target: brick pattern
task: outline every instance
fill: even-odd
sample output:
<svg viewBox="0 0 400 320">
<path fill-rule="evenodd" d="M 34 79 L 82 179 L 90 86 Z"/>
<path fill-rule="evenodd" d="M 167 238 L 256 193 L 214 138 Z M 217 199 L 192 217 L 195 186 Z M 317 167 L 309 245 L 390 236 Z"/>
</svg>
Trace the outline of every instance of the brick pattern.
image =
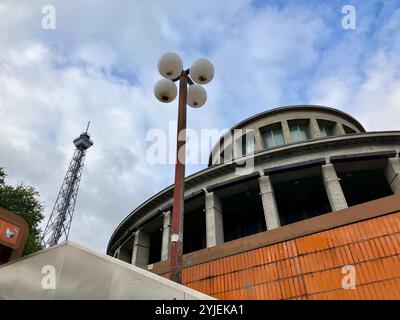
<svg viewBox="0 0 400 320">
<path fill-rule="evenodd" d="M 400 299 L 400 212 L 367 220 L 264 247 L 200 264 L 184 268 L 183 273 L 183 283 L 192 288 L 220 299 L 367 299 Z M 342 289 L 342 280 L 345 275 L 342 271 L 344 265 L 353 265 L 356 272 L 356 289 Z M 168 278 L 170 274 L 166 273 L 161 275 Z"/>
</svg>

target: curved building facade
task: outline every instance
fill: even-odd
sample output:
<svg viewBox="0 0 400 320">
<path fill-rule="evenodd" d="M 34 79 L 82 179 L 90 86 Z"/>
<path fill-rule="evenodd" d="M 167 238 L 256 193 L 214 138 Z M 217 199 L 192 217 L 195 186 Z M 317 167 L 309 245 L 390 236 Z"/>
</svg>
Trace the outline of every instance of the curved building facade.
<svg viewBox="0 0 400 320">
<path fill-rule="evenodd" d="M 249 118 L 239 123 L 225 134 L 212 149 L 207 168 L 185 178 L 184 234 L 183 239 L 184 265 L 183 280 L 186 285 L 221 299 L 278 299 L 335 297 L 340 292 L 342 298 L 363 298 L 360 292 L 343 288 L 341 281 L 343 265 L 352 265 L 359 273 L 365 267 L 363 275 L 367 280 L 368 263 L 384 263 L 400 270 L 398 258 L 400 251 L 400 203 L 400 131 L 367 132 L 359 122 L 348 114 L 333 108 L 311 105 L 299 105 L 272 109 Z M 161 191 L 137 207 L 121 222 L 109 241 L 107 254 L 164 276 L 169 277 L 169 244 L 173 185 Z M 380 281 L 392 281 L 388 285 L 393 287 L 393 294 L 400 294 L 400 274 L 377 281 L 368 276 L 369 282 L 359 283 L 360 287 L 366 288 Z M 386 237 L 385 256 L 380 255 L 377 244 L 375 250 L 367 241 L 374 241 L 380 237 Z M 330 288 L 319 288 L 320 275 L 324 274 Z M 363 289 L 364 298 L 380 298 L 369 294 Z M 359 255 L 364 258 L 358 261 L 354 257 Z M 346 233 L 353 234 L 348 240 Z"/>
</svg>

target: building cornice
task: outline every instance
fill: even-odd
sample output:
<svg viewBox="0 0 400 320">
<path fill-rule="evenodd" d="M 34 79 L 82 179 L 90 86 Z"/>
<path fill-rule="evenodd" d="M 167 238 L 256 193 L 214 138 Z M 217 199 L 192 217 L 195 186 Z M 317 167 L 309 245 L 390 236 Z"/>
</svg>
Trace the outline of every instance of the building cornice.
<svg viewBox="0 0 400 320">
<path fill-rule="evenodd" d="M 320 150 L 361 145 L 367 145 L 372 143 L 385 144 L 396 143 L 400 144 L 400 131 L 386 131 L 384 132 L 370 132 L 350 134 L 346 135 L 314 139 L 296 143 L 293 143 L 279 147 L 260 151 L 251 156 L 239 158 L 232 161 L 208 167 L 185 178 L 185 187 L 191 187 L 216 177 L 222 176 L 235 170 L 238 166 L 237 162 L 242 162 L 250 157 L 254 157 L 254 164 L 258 165 L 268 160 L 282 158 L 286 158 L 307 152 L 311 152 Z M 116 245 L 122 241 L 129 234 L 133 233 L 135 223 L 145 216 L 155 211 L 160 209 L 160 205 L 173 196 L 173 185 L 170 185 L 159 192 L 141 204 L 126 217 L 117 227 L 111 237 L 107 249 L 107 254 L 114 250 Z"/>
<path fill-rule="evenodd" d="M 287 106 L 284 106 L 271 109 L 259 113 L 245 119 L 238 123 L 230 129 L 230 131 L 241 128 L 246 125 L 259 119 L 275 114 L 294 111 L 316 111 L 329 113 L 337 115 L 347 120 L 351 123 L 355 125 L 361 132 L 366 132 L 365 128 L 361 125 L 362 124 L 349 114 L 335 108 L 326 106 L 316 105 L 291 105 Z"/>
<path fill-rule="evenodd" d="M 287 106 L 283 106 L 270 109 L 259 113 L 245 119 L 241 121 L 232 127 L 226 132 L 222 135 L 214 145 L 211 150 L 213 150 L 220 145 L 222 140 L 229 134 L 233 134 L 234 130 L 238 129 L 242 129 L 243 127 L 260 119 L 269 117 L 273 115 L 286 113 L 291 112 L 298 112 L 303 111 L 325 113 L 332 114 L 337 116 L 350 122 L 362 133 L 366 132 L 365 128 L 353 117 L 347 113 L 332 107 L 317 105 L 291 105 Z M 211 165 L 212 155 L 210 153 L 210 161 L 209 166 Z"/>
</svg>

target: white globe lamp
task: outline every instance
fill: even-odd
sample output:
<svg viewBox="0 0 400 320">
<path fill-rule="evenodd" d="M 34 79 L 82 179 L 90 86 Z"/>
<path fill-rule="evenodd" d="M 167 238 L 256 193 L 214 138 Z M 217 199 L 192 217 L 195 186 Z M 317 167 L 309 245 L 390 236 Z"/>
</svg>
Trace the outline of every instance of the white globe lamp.
<svg viewBox="0 0 400 320">
<path fill-rule="evenodd" d="M 165 78 L 170 79 L 175 79 L 181 75 L 183 68 L 183 64 L 181 59 L 177 54 L 170 52 L 163 54 L 160 58 L 158 62 L 158 70 L 161 75 Z"/>
<path fill-rule="evenodd" d="M 189 87 L 187 93 L 187 104 L 195 109 L 204 105 L 207 99 L 207 93 L 205 89 L 202 86 L 194 84 Z"/>
<path fill-rule="evenodd" d="M 195 83 L 203 85 L 208 83 L 213 79 L 214 75 L 214 68 L 212 64 L 209 60 L 202 58 L 203 59 L 199 59 L 194 62 L 190 69 L 190 76 L 191 78 Z"/>
<path fill-rule="evenodd" d="M 172 101 L 176 98 L 177 94 L 177 90 L 176 86 L 174 82 L 168 79 L 160 79 L 154 86 L 154 94 L 156 98 L 160 101 L 164 103 L 168 103 Z"/>
</svg>

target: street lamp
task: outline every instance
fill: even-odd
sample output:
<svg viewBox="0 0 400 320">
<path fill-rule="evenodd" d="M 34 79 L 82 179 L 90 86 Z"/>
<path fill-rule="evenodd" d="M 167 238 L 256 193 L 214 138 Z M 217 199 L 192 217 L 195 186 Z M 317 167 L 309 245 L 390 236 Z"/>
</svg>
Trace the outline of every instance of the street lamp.
<svg viewBox="0 0 400 320">
<path fill-rule="evenodd" d="M 173 204 L 171 235 L 170 265 L 171 279 L 178 283 L 182 283 L 182 264 L 184 204 L 184 187 L 185 165 L 186 122 L 186 104 L 194 108 L 201 107 L 206 102 L 207 94 L 205 89 L 201 85 L 209 83 L 213 79 L 214 73 L 214 68 L 210 61 L 206 59 L 197 59 L 188 70 L 184 70 L 182 60 L 177 54 L 168 52 L 161 56 L 158 62 L 158 70 L 165 79 L 159 80 L 154 87 L 154 94 L 157 99 L 165 104 L 175 100 L 177 93 L 175 82 L 179 80 L 179 100 L 178 113 L 177 136 L 177 142 Z"/>
</svg>

